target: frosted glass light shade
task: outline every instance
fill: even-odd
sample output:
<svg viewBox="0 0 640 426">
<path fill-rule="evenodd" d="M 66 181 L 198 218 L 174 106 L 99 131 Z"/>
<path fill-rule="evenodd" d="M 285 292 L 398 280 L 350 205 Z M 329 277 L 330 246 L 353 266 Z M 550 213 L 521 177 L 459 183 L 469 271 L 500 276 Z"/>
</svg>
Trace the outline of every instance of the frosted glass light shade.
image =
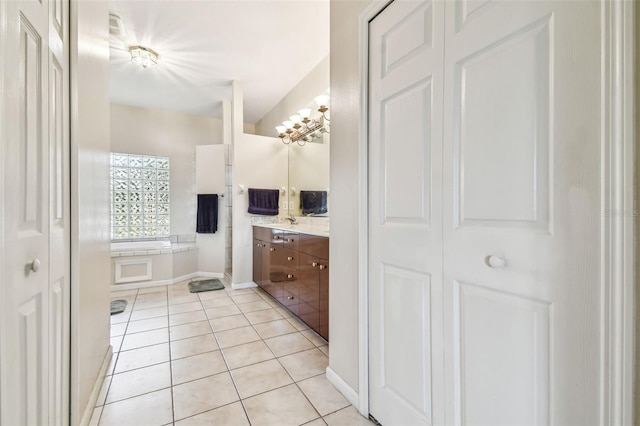
<svg viewBox="0 0 640 426">
<path fill-rule="evenodd" d="M 305 108 L 300 110 L 299 109 L 298 113 L 303 119 L 305 118 L 309 118 L 311 113 L 311 109 L 309 108 Z"/>
<path fill-rule="evenodd" d="M 299 115 L 293 115 L 289 117 L 291 121 L 295 124 L 297 124 L 301 122 L 301 116 Z"/>
<path fill-rule="evenodd" d="M 293 124 L 295 124 L 291 121 L 287 121 L 289 120 L 285 121 L 284 120 L 283 124 L 287 129 L 291 129 L 293 128 Z"/>
<path fill-rule="evenodd" d="M 278 133 L 278 134 L 282 134 L 286 132 L 286 127 L 284 126 L 277 126 L 275 127 Z"/>
<path fill-rule="evenodd" d="M 317 103 L 318 107 L 328 107 L 329 103 L 329 96 L 327 95 L 320 95 L 316 97 L 315 97 L 314 101 Z"/>
</svg>

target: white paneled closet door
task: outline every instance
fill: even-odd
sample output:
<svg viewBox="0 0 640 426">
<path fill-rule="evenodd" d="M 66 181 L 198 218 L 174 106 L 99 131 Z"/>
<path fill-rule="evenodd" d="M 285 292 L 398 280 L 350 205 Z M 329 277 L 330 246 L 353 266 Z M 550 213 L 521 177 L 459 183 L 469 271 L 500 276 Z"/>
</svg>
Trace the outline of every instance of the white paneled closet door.
<svg viewBox="0 0 640 426">
<path fill-rule="evenodd" d="M 370 413 L 385 426 L 410 424 L 501 425 L 590 424 L 600 421 L 601 361 L 600 223 L 601 13 L 600 2 L 484 1 L 395 1 L 369 23 L 369 371 Z"/>
<path fill-rule="evenodd" d="M 383 425 L 409 425 L 442 423 L 444 419 L 443 407 L 442 268 L 442 134 L 443 42 L 444 4 L 439 2 L 396 1 L 379 14 L 370 24 L 369 159 L 369 207 L 370 393 L 371 414 Z"/>
<path fill-rule="evenodd" d="M 69 422 L 70 284 L 69 74 L 69 2 L 62 0 L 26 0 L 22 1 L 3 1 L 0 7 L 0 37 L 2 57 L 1 86 L 3 105 L 0 116 L 4 177 L 2 190 L 4 199 L 3 224 L 3 258 L 0 336 L 0 423 L 8 425 L 63 425 Z"/>
<path fill-rule="evenodd" d="M 447 423 L 470 425 L 594 424 L 599 422 L 600 370 L 600 222 L 602 211 L 600 201 L 601 34 L 601 2 L 541 1 L 446 1 L 445 39 L 444 210 L 444 268 L 447 381 L 451 403 Z"/>
</svg>

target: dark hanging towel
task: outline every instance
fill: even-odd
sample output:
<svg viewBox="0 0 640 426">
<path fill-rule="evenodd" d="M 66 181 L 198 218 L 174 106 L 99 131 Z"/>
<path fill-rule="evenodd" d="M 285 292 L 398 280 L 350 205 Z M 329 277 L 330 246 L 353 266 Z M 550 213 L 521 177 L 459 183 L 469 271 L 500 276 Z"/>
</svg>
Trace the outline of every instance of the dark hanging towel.
<svg viewBox="0 0 640 426">
<path fill-rule="evenodd" d="M 308 191 L 300 190 L 300 207 L 303 215 L 316 214 L 322 214 L 327 213 L 327 191 Z"/>
<path fill-rule="evenodd" d="M 279 190 L 275 189 L 260 189 L 248 188 L 249 203 L 248 212 L 252 214 L 274 216 L 279 214 Z"/>
<path fill-rule="evenodd" d="M 218 194 L 198 194 L 197 217 L 197 223 L 196 232 L 198 233 L 207 234 L 216 233 L 218 226 Z"/>
</svg>

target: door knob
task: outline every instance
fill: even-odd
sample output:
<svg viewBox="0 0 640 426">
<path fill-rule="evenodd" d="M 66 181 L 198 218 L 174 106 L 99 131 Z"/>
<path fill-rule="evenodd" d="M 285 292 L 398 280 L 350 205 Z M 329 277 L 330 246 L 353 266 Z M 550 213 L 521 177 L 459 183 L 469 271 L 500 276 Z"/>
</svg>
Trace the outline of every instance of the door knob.
<svg viewBox="0 0 640 426">
<path fill-rule="evenodd" d="M 492 268 L 499 269 L 499 268 L 503 268 L 507 265 L 505 259 L 499 256 L 495 255 L 489 255 L 491 256 L 487 256 L 485 260 L 487 265 Z"/>
<path fill-rule="evenodd" d="M 271 253 L 272 252 L 275 251 L 275 248 L 270 248 Z"/>
<path fill-rule="evenodd" d="M 322 270 L 326 268 L 328 266 L 324 265 L 319 265 L 319 269 Z"/>
<path fill-rule="evenodd" d="M 292 274 L 288 274 L 287 277 L 288 279 L 292 279 L 293 277 L 293 275 Z"/>
<path fill-rule="evenodd" d="M 37 272 L 40 270 L 40 266 L 41 264 L 40 260 L 36 258 L 31 263 L 30 267 L 31 271 L 36 272 Z"/>
<path fill-rule="evenodd" d="M 288 256 L 287 258 L 290 262 L 291 260 L 292 262 L 293 258 L 292 256 Z"/>
<path fill-rule="evenodd" d="M 312 265 L 313 267 L 317 267 L 318 265 L 318 263 L 317 262 L 313 262 Z"/>
</svg>

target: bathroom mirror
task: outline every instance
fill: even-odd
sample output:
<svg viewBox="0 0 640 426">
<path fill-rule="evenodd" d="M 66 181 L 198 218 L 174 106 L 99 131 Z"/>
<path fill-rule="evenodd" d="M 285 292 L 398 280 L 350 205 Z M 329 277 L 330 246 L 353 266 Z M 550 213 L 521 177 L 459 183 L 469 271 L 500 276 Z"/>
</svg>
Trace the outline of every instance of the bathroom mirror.
<svg viewBox="0 0 640 426">
<path fill-rule="evenodd" d="M 289 214 L 296 216 L 330 216 L 330 205 L 328 205 L 329 191 L 330 134 L 324 133 L 321 138 L 317 138 L 301 146 L 296 143 L 288 144 L 288 173 L 289 187 L 288 198 Z M 302 196 L 305 203 L 305 213 L 301 208 L 301 191 L 305 191 Z M 324 192 L 326 192 L 326 209 L 321 208 Z"/>
</svg>

